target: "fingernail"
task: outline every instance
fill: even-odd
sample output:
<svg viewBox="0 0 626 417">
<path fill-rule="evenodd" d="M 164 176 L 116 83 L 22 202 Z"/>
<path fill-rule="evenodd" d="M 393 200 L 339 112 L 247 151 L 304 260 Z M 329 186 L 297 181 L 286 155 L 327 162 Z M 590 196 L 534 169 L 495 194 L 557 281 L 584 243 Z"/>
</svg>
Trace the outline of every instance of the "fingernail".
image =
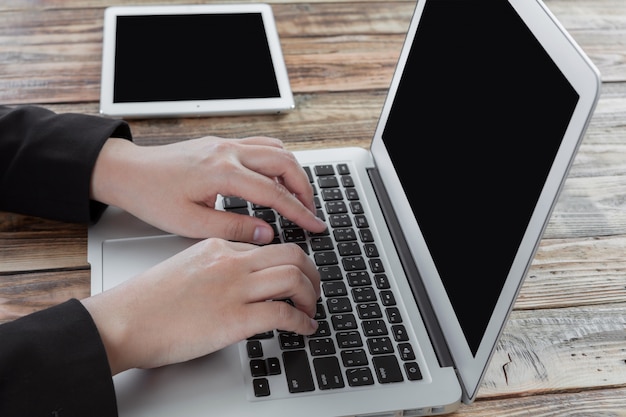
<svg viewBox="0 0 626 417">
<path fill-rule="evenodd" d="M 315 319 L 310 319 L 312 328 L 313 328 L 316 332 L 319 326 L 319 322 Z"/>
<path fill-rule="evenodd" d="M 266 244 L 272 241 L 272 240 L 274 236 L 273 232 L 271 228 L 262 227 L 258 226 L 260 227 L 256 227 L 253 236 L 253 240 L 255 243 L 262 244 Z"/>
</svg>

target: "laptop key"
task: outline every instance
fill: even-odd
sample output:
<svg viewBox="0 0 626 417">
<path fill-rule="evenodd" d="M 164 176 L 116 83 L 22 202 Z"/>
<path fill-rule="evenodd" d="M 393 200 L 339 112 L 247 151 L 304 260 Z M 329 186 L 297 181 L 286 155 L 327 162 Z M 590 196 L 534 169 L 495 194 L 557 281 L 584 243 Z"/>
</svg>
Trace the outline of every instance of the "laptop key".
<svg viewBox="0 0 626 417">
<path fill-rule="evenodd" d="M 346 375 L 349 385 L 353 387 L 358 386 L 374 385 L 374 380 L 370 369 L 366 367 L 361 368 L 353 368 L 346 370 Z"/>
<path fill-rule="evenodd" d="M 352 367 L 368 365 L 368 361 L 366 353 L 363 349 L 354 349 L 350 350 L 342 350 L 341 355 L 342 361 L 345 367 Z"/>
<path fill-rule="evenodd" d="M 338 314 L 350 312 L 352 311 L 352 307 L 350 301 L 347 297 L 337 297 L 333 298 L 327 298 L 327 307 L 328 311 L 332 314 Z"/>
<path fill-rule="evenodd" d="M 326 251 L 334 249 L 334 245 L 331 238 L 327 236 L 324 237 L 317 237 L 311 238 L 310 242 L 312 250 L 316 252 L 319 251 Z"/>
<path fill-rule="evenodd" d="M 366 270 L 365 260 L 360 256 L 350 256 L 348 257 L 342 258 L 342 263 L 344 270 L 349 271 Z"/>
<path fill-rule="evenodd" d="M 360 245 L 356 242 L 355 241 L 352 241 L 348 242 L 340 242 L 337 246 L 340 256 L 349 256 L 360 255 L 361 253 Z"/>
<path fill-rule="evenodd" d="M 402 373 L 396 357 L 391 355 L 386 355 L 384 356 L 377 356 L 372 359 L 378 380 L 382 384 L 386 383 L 399 382 L 403 381 Z"/>
<path fill-rule="evenodd" d="M 257 340 L 249 340 L 246 345 L 248 356 L 250 358 L 259 358 L 263 356 L 263 351 L 261 342 Z"/>
<path fill-rule="evenodd" d="M 223 198 L 223 205 L 225 209 L 239 208 L 246 207 L 248 206 L 248 202 L 244 199 L 239 197 L 233 196 L 226 196 L 224 197 Z"/>
<path fill-rule="evenodd" d="M 332 176 L 324 176 L 322 177 L 318 177 L 318 184 L 320 188 L 335 188 L 339 186 L 339 183 L 336 177 Z"/>
<path fill-rule="evenodd" d="M 400 309 L 399 311 L 397 307 L 390 307 L 385 309 L 385 313 L 387 313 L 387 320 L 389 320 L 389 323 L 402 323 L 402 317 L 400 314 Z"/>
<path fill-rule="evenodd" d="M 329 281 L 327 282 L 322 282 L 322 286 L 323 294 L 327 297 L 347 296 L 347 290 L 344 282 L 340 281 Z"/>
<path fill-rule="evenodd" d="M 266 376 L 268 373 L 265 360 L 260 359 L 254 359 L 250 361 L 250 367 L 251 375 L 254 377 Z"/>
<path fill-rule="evenodd" d="M 339 242 L 344 241 L 351 241 L 356 240 L 356 235 L 354 229 L 350 228 L 338 228 L 333 230 L 333 234 L 335 238 L 335 240 Z"/>
<path fill-rule="evenodd" d="M 269 396 L 270 394 L 270 389 L 268 380 L 265 378 L 257 378 L 253 380 L 253 385 L 254 393 L 255 397 L 262 397 Z"/>
<path fill-rule="evenodd" d="M 325 252 L 318 252 L 314 254 L 314 260 L 317 266 L 323 266 L 334 265 L 338 263 L 337 255 L 333 252 L 327 251 L 323 251 Z"/>
<path fill-rule="evenodd" d="M 279 337 L 280 348 L 284 350 L 291 349 L 300 349 L 304 347 L 304 339 L 302 335 L 297 334 L 289 332 L 280 332 Z"/>
<path fill-rule="evenodd" d="M 345 332 L 340 332 L 336 334 L 337 343 L 340 349 L 353 348 L 359 347 L 363 346 L 362 338 L 358 331 L 349 331 Z"/>
<path fill-rule="evenodd" d="M 336 314 L 331 317 L 332 325 L 333 323 L 333 328 L 337 331 L 355 329 L 357 328 L 356 319 L 353 314 Z"/>
<path fill-rule="evenodd" d="M 347 188 L 346 191 L 346 197 L 347 199 L 352 201 L 357 200 L 359 200 L 359 196 L 357 190 L 353 188 Z"/>
<path fill-rule="evenodd" d="M 392 333 L 396 342 L 405 342 L 409 340 L 409 339 L 405 326 L 401 324 L 397 324 L 399 325 L 392 325 Z"/>
<path fill-rule="evenodd" d="M 350 174 L 350 171 L 348 165 L 344 163 L 341 163 L 337 165 L 337 172 L 341 175 L 345 175 Z"/>
<path fill-rule="evenodd" d="M 393 346 L 389 337 L 384 336 L 382 337 L 373 337 L 367 339 L 367 343 L 369 350 L 372 355 L 380 355 L 392 353 L 394 352 Z"/>
<path fill-rule="evenodd" d="M 333 165 L 329 164 L 326 164 L 322 165 L 317 165 L 314 167 L 314 171 L 317 176 L 321 176 L 334 175 L 335 171 Z"/>
<path fill-rule="evenodd" d="M 315 387 L 313 378 L 309 364 L 307 353 L 303 350 L 296 350 L 292 351 L 287 351 L 283 352 L 283 362 L 289 393 L 295 393 L 313 391 Z"/>
<path fill-rule="evenodd" d="M 341 182 L 344 187 L 355 187 L 354 180 L 351 176 L 347 175 L 345 175 L 341 177 Z"/>
<path fill-rule="evenodd" d="M 398 345 L 398 350 L 400 353 L 401 357 L 403 361 L 415 360 L 416 356 L 415 355 L 412 347 L 410 343 L 401 343 L 399 344 Z"/>
<path fill-rule="evenodd" d="M 266 368 L 268 373 L 268 375 L 277 375 L 281 373 L 281 368 L 279 359 L 276 357 L 270 357 L 265 360 L 266 364 Z"/>
<path fill-rule="evenodd" d="M 322 281 L 337 280 L 341 280 L 343 277 L 341 270 L 338 266 L 321 266 L 318 270 Z"/>
<path fill-rule="evenodd" d="M 331 357 L 315 358 L 313 362 L 319 387 L 323 390 L 330 389 L 342 388 L 345 386 L 342 375 L 338 359 L 332 355 Z"/>
<path fill-rule="evenodd" d="M 346 279 L 351 287 L 366 286 L 371 285 L 371 280 L 369 275 L 367 271 L 357 271 L 353 272 L 348 272 L 346 275 Z"/>
<path fill-rule="evenodd" d="M 309 341 L 309 349 L 312 356 L 316 356 L 331 355 L 336 352 L 335 346 L 333 340 L 330 338 L 322 338 L 320 339 L 313 339 Z"/>
<path fill-rule="evenodd" d="M 405 370 L 406 370 L 408 379 L 413 381 L 416 380 L 420 380 L 422 379 L 422 375 L 418 365 L 416 362 L 408 362 L 404 364 Z"/>
</svg>

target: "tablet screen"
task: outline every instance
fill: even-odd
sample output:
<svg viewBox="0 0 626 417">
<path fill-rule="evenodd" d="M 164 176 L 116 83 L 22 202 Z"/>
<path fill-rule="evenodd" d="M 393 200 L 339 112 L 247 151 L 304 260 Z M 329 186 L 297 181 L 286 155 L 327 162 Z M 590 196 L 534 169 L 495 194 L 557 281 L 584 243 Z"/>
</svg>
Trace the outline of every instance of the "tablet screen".
<svg viewBox="0 0 626 417">
<path fill-rule="evenodd" d="M 114 91 L 114 102 L 137 102 L 280 97 L 262 18 L 259 13 L 239 13 L 233 14 L 167 15 L 157 16 L 118 16 L 117 21 Z"/>
</svg>

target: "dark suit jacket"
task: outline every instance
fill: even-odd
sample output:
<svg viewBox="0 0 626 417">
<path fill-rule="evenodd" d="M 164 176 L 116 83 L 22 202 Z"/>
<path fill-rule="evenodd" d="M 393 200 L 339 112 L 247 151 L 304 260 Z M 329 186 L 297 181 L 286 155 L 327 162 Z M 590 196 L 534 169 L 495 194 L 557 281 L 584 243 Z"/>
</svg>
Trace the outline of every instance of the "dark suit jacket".
<svg viewBox="0 0 626 417">
<path fill-rule="evenodd" d="M 91 317 L 78 300 L 70 300 L 62 304 L 24 317 L 0 326 L 0 417 L 72 417 L 117 417 L 116 399 L 106 353 L 97 329 Z M 0 210 L 74 222 L 92 222 L 104 211 L 105 205 L 89 200 L 90 177 L 96 160 L 102 146 L 109 137 L 131 138 L 131 131 L 125 122 L 93 116 L 70 114 L 55 114 L 45 109 L 34 107 L 11 108 L 0 105 Z"/>
</svg>

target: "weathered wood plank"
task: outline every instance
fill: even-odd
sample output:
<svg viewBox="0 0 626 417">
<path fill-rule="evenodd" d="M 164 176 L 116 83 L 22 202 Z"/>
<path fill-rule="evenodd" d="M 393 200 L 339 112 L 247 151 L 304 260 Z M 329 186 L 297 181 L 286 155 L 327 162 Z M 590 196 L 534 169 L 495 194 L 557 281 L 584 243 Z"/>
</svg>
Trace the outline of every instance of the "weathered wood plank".
<svg viewBox="0 0 626 417">
<path fill-rule="evenodd" d="M 58 271 L 48 271 L 25 274 L 0 274 L 0 323 L 7 322 L 30 313 L 61 303 L 71 298 L 82 299 L 90 295 L 90 269 L 81 269 Z"/>
<path fill-rule="evenodd" d="M 292 85 L 295 92 L 325 91 L 344 91 L 348 89 L 387 88 L 413 7 L 413 2 L 322 3 L 276 3 L 274 9 Z M 4 75 L 0 79 L 0 103 L 97 101 L 99 96 L 101 49 L 102 13 L 103 3 L 91 2 L 77 13 L 75 8 L 57 7 L 46 2 L 45 8 L 6 8 L 0 14 L 0 72 Z M 601 19 L 583 19 L 591 11 L 598 13 L 591 2 L 579 4 L 575 7 L 564 1 L 550 1 L 549 6 L 600 68 L 605 81 L 626 81 L 626 25 L 621 14 L 607 6 L 601 6 Z M 623 11 L 624 2 L 611 2 L 610 5 Z M 303 42 L 307 43 L 307 54 L 299 54 Z M 81 18 L 80 24 L 71 20 Z"/>
<path fill-rule="evenodd" d="M 541 243 L 515 305 L 515 309 L 554 308 L 561 308 L 573 306 L 588 306 L 609 303 L 626 303 L 626 259 L 624 255 L 626 248 L 626 235 L 601 238 L 596 237 L 584 239 L 544 239 Z"/>
<path fill-rule="evenodd" d="M 566 238 L 596 236 L 607 236 L 626 233 L 626 202 L 624 198 L 626 194 L 626 178 L 617 176 L 602 176 L 598 177 L 574 178 L 567 179 L 560 197 L 556 205 L 544 235 L 547 238 Z"/>
<path fill-rule="evenodd" d="M 522 397 L 518 397 L 513 400 L 509 399 L 486 400 L 479 399 L 470 405 L 463 405 L 458 412 L 452 416 L 475 417 L 569 417 L 575 416 L 582 417 L 624 417 L 626 413 L 626 388 L 614 388 L 616 389 L 586 390 L 580 392 L 564 393 L 551 393 L 551 395 L 537 395 Z"/>
<path fill-rule="evenodd" d="M 0 237 L 0 273 L 8 271 L 30 271 L 63 268 L 85 267 L 86 263 L 86 248 L 87 240 L 85 231 L 81 237 L 75 236 L 60 237 L 47 232 L 45 236 L 17 238 L 10 238 Z"/>
<path fill-rule="evenodd" d="M 512 313 L 499 342 L 478 395 L 483 398 L 538 394 L 550 392 L 577 391 L 584 389 L 604 387 L 626 387 L 626 303 L 589 307 L 524 311 L 517 310 Z"/>
<path fill-rule="evenodd" d="M 387 88 L 401 46 L 412 9 L 411 2 L 368 3 L 368 13 L 355 12 L 356 4 L 276 5 L 275 12 L 293 92 L 326 91 L 344 91 L 348 89 Z M 99 100 L 102 30 L 102 10 L 97 8 L 75 9 L 32 9 L 0 12 L 0 81 L 0 102 L 7 104 L 35 102 L 41 103 L 95 101 Z M 313 40 L 322 36 L 322 42 Z M 74 19 L 80 19 L 79 25 Z"/>
<path fill-rule="evenodd" d="M 44 9 L 67 8 L 67 0 L 4 0 L 0 5 L 0 11 L 5 10 Z M 76 0 L 71 3 L 73 8 L 101 8 L 109 6 L 128 5 L 128 1 L 122 0 Z M 198 0 L 134 0 L 131 4 L 136 5 L 180 4 L 187 4 L 206 3 Z M 300 4 L 327 3 L 329 0 L 267 0 L 266 3 L 275 4 Z M 220 0 L 221 4 L 254 2 L 258 0 Z M 380 0 L 359 0 L 359 3 L 375 3 L 380 2 Z M 331 3 L 349 3 L 354 2 L 351 0 L 335 0 Z M 414 3 L 414 0 L 394 0 L 394 2 L 401 2 Z"/>
<path fill-rule="evenodd" d="M 582 144 L 626 144 L 626 83 L 621 82 L 619 83 L 603 83 L 602 88 L 601 95 Z"/>
<path fill-rule="evenodd" d="M 84 267 L 86 263 L 86 257 L 87 229 L 85 225 L 57 222 L 40 218 L 0 212 L 0 274 L 4 272 L 32 271 L 57 268 L 67 268 Z"/>
</svg>

